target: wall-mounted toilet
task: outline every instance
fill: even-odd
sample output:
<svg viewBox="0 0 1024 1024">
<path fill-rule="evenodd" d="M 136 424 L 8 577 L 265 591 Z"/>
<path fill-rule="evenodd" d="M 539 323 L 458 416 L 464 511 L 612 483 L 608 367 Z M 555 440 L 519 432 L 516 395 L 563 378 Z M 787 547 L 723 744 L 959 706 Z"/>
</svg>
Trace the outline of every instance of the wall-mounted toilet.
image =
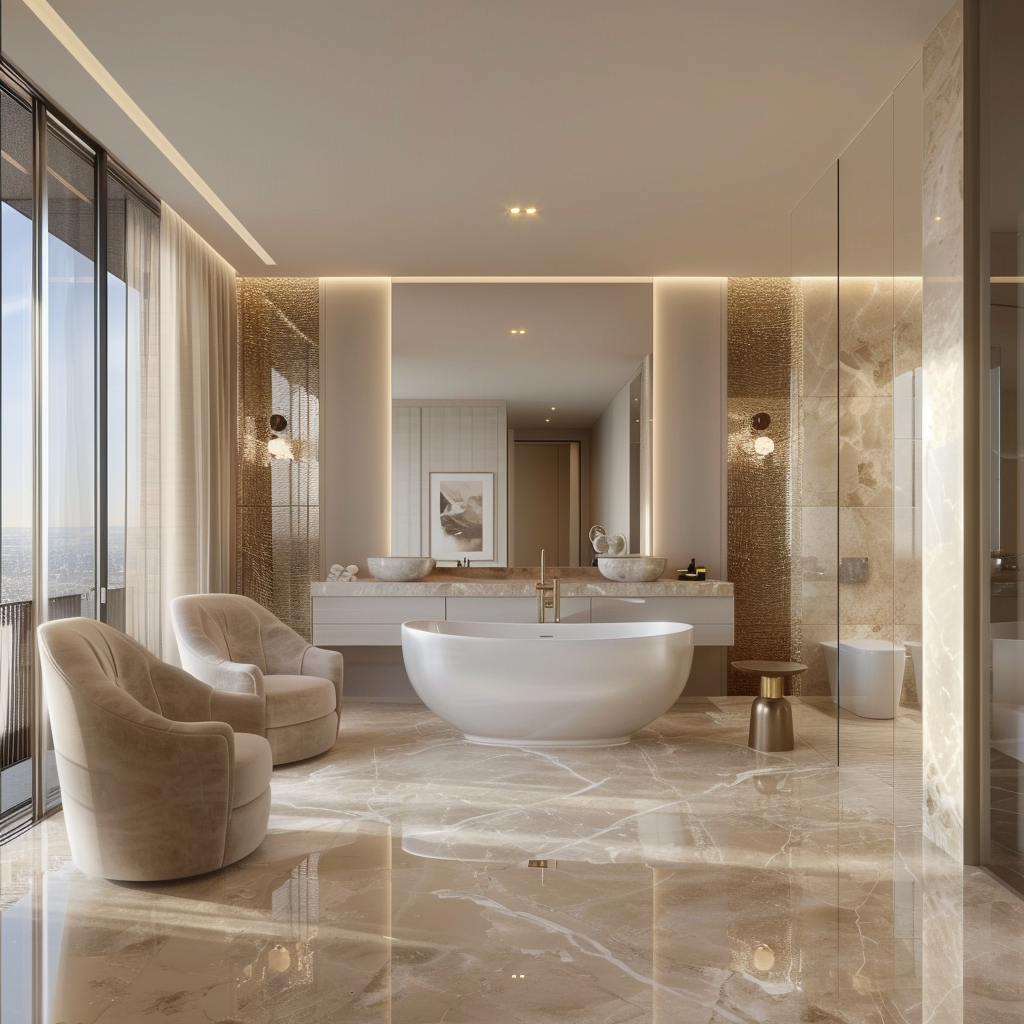
<svg viewBox="0 0 1024 1024">
<path fill-rule="evenodd" d="M 825 659 L 832 696 L 842 708 L 864 718 L 881 719 L 893 719 L 899 702 L 906 659 L 906 650 L 902 644 L 877 639 L 846 639 L 838 641 L 823 641 L 821 645 Z"/>
</svg>

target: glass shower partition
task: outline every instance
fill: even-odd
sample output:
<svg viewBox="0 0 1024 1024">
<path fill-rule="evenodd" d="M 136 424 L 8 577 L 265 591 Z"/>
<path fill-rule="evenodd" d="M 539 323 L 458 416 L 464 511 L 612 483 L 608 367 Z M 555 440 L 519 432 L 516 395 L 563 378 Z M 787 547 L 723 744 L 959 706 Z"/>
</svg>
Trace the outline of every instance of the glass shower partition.
<svg viewBox="0 0 1024 1024">
<path fill-rule="evenodd" d="M 839 717 L 823 646 L 838 641 L 839 589 L 839 511 L 838 504 L 839 470 L 838 384 L 839 380 L 839 294 L 838 263 L 839 241 L 839 167 L 834 163 L 792 212 L 792 289 L 798 308 L 793 321 L 799 336 L 794 344 L 791 412 L 794 447 L 791 478 L 793 575 L 792 596 L 793 657 L 808 665 L 808 671 L 798 678 L 801 729 L 830 761 L 839 761 Z"/>
<path fill-rule="evenodd" d="M 1020 600 L 1024 521 L 1024 475 L 1019 466 L 1024 445 L 1024 316 L 1024 145 L 1024 76 L 1019 56 L 1024 48 L 1024 10 L 1017 0 L 991 0 L 983 7 L 981 71 L 987 103 L 983 115 L 982 188 L 987 219 L 982 222 L 982 265 L 988 267 L 982 282 L 982 321 L 990 371 L 982 383 L 988 392 L 989 458 L 983 468 L 988 483 L 989 511 L 986 524 L 990 557 L 988 592 L 982 599 L 988 672 L 982 683 L 985 741 L 982 745 L 983 786 L 982 863 L 1007 884 L 1024 894 L 1024 620 Z"/>
</svg>

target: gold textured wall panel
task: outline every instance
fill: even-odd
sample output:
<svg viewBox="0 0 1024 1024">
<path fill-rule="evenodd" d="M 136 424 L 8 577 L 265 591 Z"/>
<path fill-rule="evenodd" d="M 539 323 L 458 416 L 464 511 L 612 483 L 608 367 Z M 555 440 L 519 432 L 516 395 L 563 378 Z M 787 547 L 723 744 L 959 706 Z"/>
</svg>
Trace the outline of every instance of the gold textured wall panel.
<svg viewBox="0 0 1024 1024">
<path fill-rule="evenodd" d="M 792 471 L 799 458 L 791 428 L 795 365 L 799 364 L 802 328 L 800 307 L 793 282 L 787 278 L 733 278 L 728 281 L 727 347 L 728 405 L 728 571 L 735 588 L 735 645 L 729 650 L 729 660 L 790 660 L 799 645 L 799 628 L 793 617 L 794 523 L 792 497 Z M 758 678 L 729 669 L 728 694 L 753 695 L 758 692 Z M 771 438 L 775 448 L 769 455 L 758 455 L 753 444 L 759 435 Z M 770 427 L 760 431 L 752 428 L 751 417 L 762 412 L 770 414 Z"/>
<path fill-rule="evenodd" d="M 319 281 L 315 278 L 241 278 L 238 283 L 239 348 L 239 396 L 237 532 L 237 591 L 258 601 L 309 640 L 310 634 L 309 584 L 319 577 Z M 269 421 L 274 413 L 286 417 L 287 428 L 274 434 Z M 276 436 L 278 452 L 288 457 L 274 458 L 267 444 Z"/>
</svg>

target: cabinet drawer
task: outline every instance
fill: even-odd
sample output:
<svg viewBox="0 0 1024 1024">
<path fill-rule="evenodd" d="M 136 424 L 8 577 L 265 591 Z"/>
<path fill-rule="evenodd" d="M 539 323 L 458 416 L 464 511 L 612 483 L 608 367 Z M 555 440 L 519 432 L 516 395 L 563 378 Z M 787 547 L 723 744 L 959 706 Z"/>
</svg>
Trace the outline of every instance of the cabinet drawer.
<svg viewBox="0 0 1024 1024">
<path fill-rule="evenodd" d="M 316 646 L 336 647 L 341 646 L 401 646 L 401 624 L 368 624 L 362 623 L 340 624 L 318 624 L 314 623 L 312 627 L 312 643 Z"/>
<path fill-rule="evenodd" d="M 532 623 L 537 621 L 536 597 L 451 597 L 446 599 L 446 618 L 451 621 Z M 570 597 L 560 599 L 561 622 L 590 622 L 591 598 Z M 547 614 L 552 615 L 550 608 Z"/>
<path fill-rule="evenodd" d="M 592 601 L 592 621 L 676 621 L 694 624 L 709 624 L 732 623 L 734 615 L 732 597 L 667 597 L 633 598 L 595 597 Z"/>
<path fill-rule="evenodd" d="M 734 644 L 734 599 L 722 597 L 672 597 L 628 598 L 594 597 L 592 601 L 591 615 L 593 622 L 639 621 L 663 621 L 688 623 L 694 626 L 694 644 L 704 646 L 728 646 Z"/>
<path fill-rule="evenodd" d="M 383 624 L 398 624 L 415 619 L 443 620 L 445 616 L 445 597 L 390 597 L 312 597 L 312 624 L 372 623 Z"/>
</svg>

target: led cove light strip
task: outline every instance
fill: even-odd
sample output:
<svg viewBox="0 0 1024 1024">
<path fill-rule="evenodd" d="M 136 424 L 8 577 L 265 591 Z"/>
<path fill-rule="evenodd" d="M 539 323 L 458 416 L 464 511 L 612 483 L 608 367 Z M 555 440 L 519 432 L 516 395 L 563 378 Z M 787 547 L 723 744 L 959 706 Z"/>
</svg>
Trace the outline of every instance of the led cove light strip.
<svg viewBox="0 0 1024 1024">
<path fill-rule="evenodd" d="M 182 155 L 118 83 L 46 0 L 22 0 L 28 7 L 107 94 L 236 233 L 267 265 L 276 265 L 270 256 Z"/>
</svg>

